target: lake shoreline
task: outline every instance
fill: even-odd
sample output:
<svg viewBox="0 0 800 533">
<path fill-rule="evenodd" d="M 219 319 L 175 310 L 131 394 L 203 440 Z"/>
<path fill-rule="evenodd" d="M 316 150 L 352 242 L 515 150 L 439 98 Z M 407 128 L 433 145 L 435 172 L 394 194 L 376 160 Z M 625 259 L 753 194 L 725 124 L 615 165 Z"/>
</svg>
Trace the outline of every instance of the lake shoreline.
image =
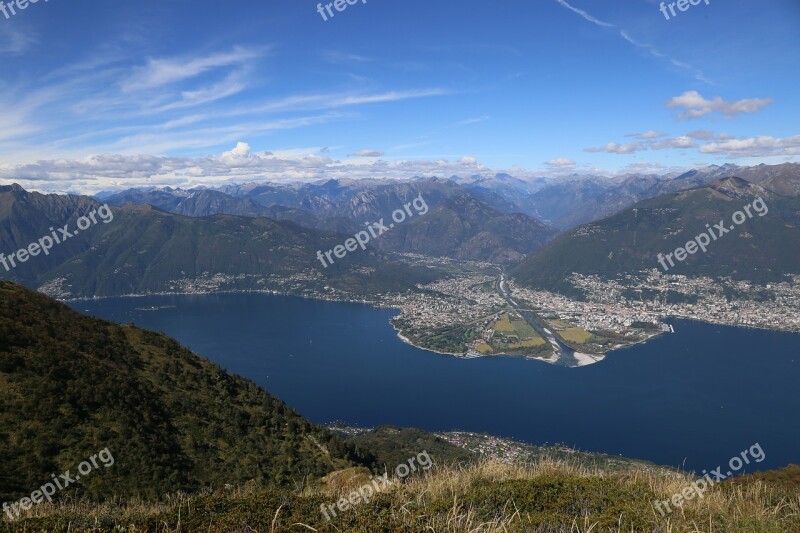
<svg viewBox="0 0 800 533">
<path fill-rule="evenodd" d="M 119 298 L 136 298 L 174 296 L 206 296 L 222 294 L 256 294 L 270 296 L 294 297 L 308 300 L 337 303 L 357 304 L 379 309 L 389 309 L 397 311 L 402 317 L 402 308 L 397 305 L 383 303 L 379 301 L 362 299 L 363 300 L 284 292 L 269 290 L 245 289 L 235 289 L 233 290 L 217 290 L 198 292 L 182 292 L 168 291 L 153 293 L 133 294 L 71 298 L 61 298 L 57 300 L 65 303 L 76 302 L 88 302 Z M 407 337 L 393 324 L 394 316 L 388 321 L 399 339 L 403 342 L 415 348 L 440 355 L 448 356 L 460 359 L 476 359 L 490 357 L 510 357 L 543 362 L 553 365 L 558 365 L 557 359 L 512 354 L 495 354 L 487 355 L 469 351 L 465 354 L 444 352 L 415 344 L 412 340 Z M 588 353 L 581 359 L 582 363 L 568 368 L 579 368 L 603 362 L 611 353 L 646 344 L 666 334 L 666 331 L 661 331 L 649 337 L 625 344 L 617 345 L 602 354 Z M 738 324 L 673 315 L 664 316 L 663 320 L 684 320 L 703 324 L 766 331 L 800 334 L 800 331 L 775 327 L 762 327 L 745 324 Z"/>
<path fill-rule="evenodd" d="M 317 424 L 343 419 L 362 427 L 392 425 L 434 431 L 460 430 L 495 435 L 542 445 L 554 442 L 606 454 L 635 457 L 665 465 L 685 464 L 692 469 L 708 468 L 730 456 L 730 439 L 753 442 L 753 429 L 775 467 L 799 461 L 795 444 L 800 438 L 800 427 L 774 428 L 756 420 L 750 429 L 738 425 L 743 412 L 770 411 L 773 417 L 791 417 L 800 407 L 792 386 L 800 377 L 800 338 L 795 335 L 674 318 L 676 334 L 659 336 L 656 341 L 617 351 L 601 363 L 575 369 L 553 364 L 532 364 L 523 356 L 498 356 L 462 362 L 463 356 L 431 357 L 434 352 L 408 344 L 388 322 L 397 313 L 369 305 L 338 302 L 322 305 L 308 298 L 263 298 L 264 291 L 205 294 L 213 298 L 186 298 L 198 294 L 156 295 L 152 299 L 112 297 L 72 302 L 72 307 L 97 317 L 163 332 L 229 371 L 247 377 Z M 771 356 L 753 359 L 752 348 L 769 345 Z M 176 305 L 153 313 L 135 309 Z M 629 436 L 631 420 L 636 420 L 636 436 Z M 702 385 L 702 392 L 686 394 Z M 708 431 L 709 425 L 726 431 Z M 706 435 L 699 444 L 697 434 Z M 667 439 L 664 427 L 671 428 Z"/>
</svg>

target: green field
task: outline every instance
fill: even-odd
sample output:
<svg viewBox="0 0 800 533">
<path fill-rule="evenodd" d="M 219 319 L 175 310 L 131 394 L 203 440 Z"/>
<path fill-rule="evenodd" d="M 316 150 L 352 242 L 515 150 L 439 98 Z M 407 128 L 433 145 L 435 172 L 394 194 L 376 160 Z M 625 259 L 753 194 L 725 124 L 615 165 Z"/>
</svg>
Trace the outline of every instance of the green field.
<svg viewBox="0 0 800 533">
<path fill-rule="evenodd" d="M 510 320 L 508 313 L 504 313 L 499 320 L 495 323 L 494 327 L 495 331 L 505 333 L 514 333 L 515 329 Z"/>
<path fill-rule="evenodd" d="M 494 349 L 491 345 L 484 342 L 477 345 L 476 348 L 477 351 L 482 354 L 489 354 L 493 353 Z"/>
<path fill-rule="evenodd" d="M 571 327 L 559 333 L 562 338 L 567 341 L 572 342 L 579 344 L 582 344 L 588 341 L 593 335 L 585 330 L 578 328 Z"/>
<path fill-rule="evenodd" d="M 540 338 L 530 339 L 515 343 L 509 344 L 508 347 L 512 349 L 531 348 L 541 346 L 545 344 L 545 341 L 539 337 Z"/>
<path fill-rule="evenodd" d="M 539 354 L 540 348 L 546 344 L 545 340 L 540 336 L 530 324 L 518 317 L 512 317 L 510 313 L 504 312 L 493 326 L 495 334 L 491 341 L 482 343 L 475 348 L 481 353 L 496 353 L 513 352 L 527 355 L 532 354 Z"/>
<path fill-rule="evenodd" d="M 513 320 L 512 324 L 520 340 L 537 339 L 543 340 L 533 327 L 524 320 Z"/>
</svg>

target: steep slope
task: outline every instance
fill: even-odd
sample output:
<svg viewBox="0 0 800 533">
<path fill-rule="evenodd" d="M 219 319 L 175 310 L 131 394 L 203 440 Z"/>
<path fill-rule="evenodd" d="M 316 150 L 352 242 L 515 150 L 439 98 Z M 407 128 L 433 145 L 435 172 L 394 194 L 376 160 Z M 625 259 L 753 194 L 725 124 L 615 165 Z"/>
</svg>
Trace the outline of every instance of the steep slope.
<svg viewBox="0 0 800 533">
<path fill-rule="evenodd" d="M 202 217 L 217 214 L 225 214 L 256 217 L 269 215 L 269 210 L 252 200 L 235 198 L 218 191 L 204 190 L 195 192 L 182 200 L 176 206 L 167 210 L 173 213 L 193 217 Z"/>
<path fill-rule="evenodd" d="M 84 196 L 29 193 L 16 184 L 9 186 L 0 186 L 0 252 L 9 255 L 37 240 L 43 236 L 51 235 L 52 228 L 60 228 L 66 224 L 73 228 L 77 219 L 100 206 L 96 201 Z M 20 265 L 9 273 L 4 266 L 0 266 L 0 277 L 13 278 L 30 284 L 35 282 L 38 275 L 59 265 L 68 259 L 86 251 L 91 247 L 91 238 L 76 238 L 67 240 L 51 249 L 48 255 L 39 254 L 35 259 L 31 258 L 26 264 Z"/>
<path fill-rule="evenodd" d="M 228 187 L 224 191 L 202 191 L 193 193 L 170 211 L 190 216 L 202 216 L 218 213 L 229 213 L 248 216 L 266 216 L 278 220 L 290 220 L 305 227 L 349 233 L 361 231 L 365 222 L 374 222 L 382 218 L 389 220 L 392 212 L 420 196 L 436 215 L 424 217 L 430 222 L 404 225 L 403 230 L 384 235 L 373 244 L 385 252 L 412 252 L 430 255 L 508 263 L 521 260 L 524 255 L 542 246 L 555 232 L 537 220 L 518 212 L 515 205 L 496 192 L 485 183 L 466 189 L 451 179 L 423 178 L 402 182 L 362 180 L 358 181 L 329 180 L 323 183 L 288 186 L 267 185 Z M 500 180 L 507 186 L 524 186 L 524 182 L 508 177 Z"/>
<path fill-rule="evenodd" d="M 163 188 L 165 189 L 141 190 L 132 189 L 115 194 L 105 195 L 103 202 L 113 206 L 136 205 L 149 205 L 171 213 L 192 217 L 205 217 L 221 214 L 254 217 L 264 217 L 279 221 L 289 221 L 308 228 L 347 233 L 358 231 L 358 224 L 339 217 L 330 217 L 323 220 L 306 210 L 270 203 L 266 205 L 259 203 L 248 197 L 237 196 L 221 191 L 207 189 L 187 191 L 179 189 Z M 225 189 L 235 193 L 241 191 L 241 188 L 229 187 Z"/>
<path fill-rule="evenodd" d="M 411 268 L 388 260 L 369 248 L 324 269 L 316 257 L 317 250 L 327 250 L 342 243 L 345 236 L 301 227 L 289 222 L 277 222 L 271 219 L 219 215 L 203 218 L 193 218 L 170 214 L 149 206 L 112 207 L 113 221 L 98 223 L 54 248 L 49 256 L 37 256 L 7 272 L 0 268 L 0 278 L 16 280 L 35 287 L 45 286 L 48 293 L 62 297 L 81 296 L 105 296 L 150 292 L 207 290 L 294 289 L 323 290 L 326 285 L 356 294 L 405 289 L 435 277 L 425 269 Z M 20 190 L 0 192 L 0 205 L 9 205 L 8 215 L 0 219 L 0 250 L 9 253 L 27 246 L 49 232 L 48 225 L 62 226 L 68 220 L 72 229 L 77 214 L 62 206 L 63 197 L 38 195 Z M 99 206 L 94 200 L 78 197 L 67 197 L 79 207 L 78 214 Z M 35 200 L 39 210 L 28 214 L 23 208 Z M 285 282 L 290 278 L 295 279 L 290 286 Z"/>
<path fill-rule="evenodd" d="M 768 165 L 762 164 L 755 167 L 744 168 L 737 172 L 737 176 L 762 186 L 781 195 L 795 197 L 800 196 L 800 164 L 796 163 L 787 163 L 780 165 Z"/>
<path fill-rule="evenodd" d="M 182 201 L 191 196 L 192 192 L 179 189 L 175 189 L 168 187 L 160 189 L 130 189 L 104 197 L 103 202 L 111 206 L 136 205 L 151 205 L 165 211 L 171 211 L 177 207 Z"/>
<path fill-rule="evenodd" d="M 80 492 L 91 496 L 130 495 L 159 496 L 167 492 L 255 480 L 260 483 L 288 484 L 307 475 L 319 477 L 337 468 L 354 465 L 356 450 L 322 428 L 309 423 L 287 406 L 247 380 L 227 374 L 223 369 L 189 352 L 165 336 L 130 326 L 121 326 L 82 315 L 45 296 L 8 282 L 0 282 L 0 458 L 0 501 L 14 500 L 29 493 L 51 479 L 50 474 L 76 470 L 78 464 L 107 447 L 115 459 L 113 466 L 97 469 L 79 481 Z"/>
<path fill-rule="evenodd" d="M 519 264 L 512 273 L 521 283 L 531 286 L 570 292 L 571 284 L 566 280 L 573 272 L 610 278 L 647 269 L 661 269 L 656 256 L 672 252 L 723 219 L 726 228 L 730 228 L 732 214 L 761 196 L 769 210 L 763 217 L 755 214 L 709 245 L 706 253 L 697 252 L 669 270 L 670 274 L 721 276 L 760 282 L 781 280 L 785 274 L 800 273 L 800 199 L 780 196 L 739 178 L 725 178 L 710 186 L 662 196 L 641 202 L 612 216 L 580 227 L 557 238 L 546 247 Z"/>
<path fill-rule="evenodd" d="M 377 243 L 381 250 L 421 253 L 427 255 L 506 263 L 520 261 L 524 255 L 540 248 L 555 235 L 556 231 L 535 219 L 521 213 L 507 214 L 498 211 L 468 195 L 461 195 L 449 199 L 437 207 L 402 224 L 398 224 Z"/>
<path fill-rule="evenodd" d="M 562 177 L 542 177 L 521 179 L 505 174 L 482 176 L 440 178 L 422 177 L 405 181 L 369 179 L 357 180 L 343 179 L 312 183 L 229 185 L 220 191 L 238 199 L 250 200 L 264 207 L 282 206 L 298 210 L 292 217 L 276 218 L 290 220 L 309 227 L 326 228 L 298 215 L 308 212 L 320 220 L 330 221 L 331 217 L 359 222 L 381 216 L 421 193 L 433 208 L 448 199 L 465 193 L 499 211 L 507 213 L 523 213 L 563 230 L 603 218 L 643 200 L 665 194 L 709 185 L 722 178 L 736 176 L 784 196 L 800 196 L 800 164 L 788 163 L 780 165 L 760 165 L 752 167 L 741 167 L 733 164 L 715 165 L 694 169 L 682 174 L 631 174 L 615 177 L 576 174 Z M 125 203 L 148 204 L 173 212 L 178 204 L 199 191 L 164 189 L 131 190 L 109 196 L 108 200 L 113 206 Z M 204 216 L 218 213 L 245 214 L 232 207 L 228 209 L 181 214 Z"/>
<path fill-rule="evenodd" d="M 187 289 L 182 280 L 207 279 L 209 275 L 224 278 L 219 289 L 240 290 L 267 288 L 275 290 L 288 289 L 282 282 L 277 286 L 268 283 L 270 276 L 285 279 L 300 276 L 304 278 L 297 286 L 319 290 L 328 285 L 357 294 L 408 289 L 407 280 L 433 279 L 432 275 L 421 269 L 413 269 L 384 260 L 369 249 L 323 269 L 315 254 L 317 250 L 326 250 L 343 243 L 343 236 L 304 228 L 263 218 L 247 218 L 222 215 L 199 219 L 182 217 L 161 212 L 149 207 L 127 207 L 117 212 L 118 224 L 109 224 L 104 234 L 93 249 L 65 263 L 48 274 L 50 279 L 61 280 L 60 287 L 71 286 L 71 292 L 80 287 L 83 294 L 104 295 L 172 291 Z M 365 274 L 358 271 L 362 268 L 373 269 Z"/>
<path fill-rule="evenodd" d="M 649 175 L 642 176 L 634 175 L 619 179 L 590 177 L 568 178 L 551 184 L 530 196 L 527 203 L 530 214 L 563 230 L 567 230 L 588 222 L 598 220 L 630 206 L 641 200 L 654 197 L 663 193 L 683 190 L 707 183 L 694 181 L 689 179 L 684 180 L 665 178 Z"/>
<path fill-rule="evenodd" d="M 794 197 L 800 195 L 800 164 L 787 163 L 782 165 L 760 165 L 753 167 L 740 167 L 733 164 L 715 165 L 691 170 L 679 175 L 634 174 L 615 177 L 580 175 L 557 178 L 540 179 L 521 183 L 507 177 L 500 182 L 505 189 L 495 189 L 503 192 L 505 198 L 512 199 L 518 211 L 528 214 L 556 227 L 565 230 L 609 216 L 638 202 L 664 194 L 678 192 L 694 188 L 708 186 L 720 179 L 735 176 L 762 186 L 766 189 L 781 195 Z M 479 181 L 482 187 L 487 180 Z M 465 184 L 469 189 L 476 185 Z"/>
<path fill-rule="evenodd" d="M 504 173 L 499 173 L 492 176 L 473 176 L 466 178 L 455 178 L 456 182 L 497 209 L 506 212 L 522 212 L 535 217 L 535 212 L 530 210 L 529 197 L 549 184 L 549 179 L 542 177 L 524 180 Z M 489 193 L 514 207 L 510 209 L 503 209 L 498 203 L 488 201 L 484 196 Z"/>
</svg>

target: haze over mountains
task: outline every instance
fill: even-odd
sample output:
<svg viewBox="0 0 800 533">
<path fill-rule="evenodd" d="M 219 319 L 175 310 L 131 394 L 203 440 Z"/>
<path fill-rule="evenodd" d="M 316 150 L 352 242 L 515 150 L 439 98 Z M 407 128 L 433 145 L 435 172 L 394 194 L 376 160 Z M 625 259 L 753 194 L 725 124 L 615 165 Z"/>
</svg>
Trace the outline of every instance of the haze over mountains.
<svg viewBox="0 0 800 533">
<path fill-rule="evenodd" d="M 227 215 L 193 218 L 168 213 L 150 206 L 131 205 L 112 208 L 114 221 L 95 225 L 52 249 L 49 255 L 37 255 L 2 276 L 34 287 L 46 286 L 49 293 L 61 296 L 104 296 L 151 292 L 180 292 L 200 289 L 198 279 L 207 283 L 209 290 L 279 290 L 291 276 L 303 280 L 302 286 L 320 290 L 329 285 L 358 295 L 390 289 L 400 290 L 435 277 L 424 269 L 407 266 L 382 257 L 373 249 L 353 255 L 345 265 L 337 264 L 322 270 L 315 255 L 316 250 L 326 250 L 342 242 L 340 235 L 264 218 L 239 217 Z M 0 187 L 0 240 L 7 255 L 51 233 L 48 227 L 75 226 L 76 219 L 101 205 L 88 197 L 49 195 L 27 192 L 17 186 Z"/>
<path fill-rule="evenodd" d="M 433 178 L 402 182 L 376 180 L 344 181 L 331 180 L 318 184 L 229 186 L 220 191 L 159 189 L 150 191 L 131 190 L 103 198 L 111 205 L 150 204 L 171 212 L 197 217 L 221 213 L 249 216 L 264 216 L 281 220 L 290 220 L 304 226 L 347 233 L 359 232 L 368 223 L 384 219 L 390 221 L 392 212 L 421 195 L 430 211 L 403 223 L 373 242 L 375 246 L 386 252 L 408 252 L 462 259 L 515 262 L 543 245 L 556 234 L 556 230 L 523 213 L 519 207 L 489 190 L 468 189 L 449 179 Z"/>
<path fill-rule="evenodd" d="M 723 276 L 757 282 L 783 281 L 786 274 L 800 274 L 800 198 L 780 195 L 762 186 L 737 178 L 731 177 L 718 180 L 708 186 L 667 194 L 640 202 L 609 217 L 577 228 L 560 236 L 544 249 L 530 256 L 512 271 L 523 284 L 554 290 L 569 290 L 568 278 L 573 273 L 596 275 L 606 279 L 615 278 L 649 269 L 661 269 L 656 255 L 671 253 L 722 220 L 730 232 L 713 241 L 705 253 L 696 252 L 669 270 L 669 274 L 716 277 Z M 734 228 L 731 223 L 732 214 L 761 197 L 769 210 L 764 216 L 757 215 Z"/>
<path fill-rule="evenodd" d="M 486 177 L 419 178 L 409 181 L 375 180 L 331 180 L 320 183 L 226 185 L 221 191 L 158 189 L 147 191 L 133 189 L 105 197 L 111 204 L 147 203 L 172 212 L 199 217 L 222 212 L 247 216 L 265 216 L 279 220 L 290 220 L 304 226 L 346 232 L 358 231 L 363 223 L 383 217 L 418 194 L 423 194 L 434 214 L 409 223 L 376 243 L 383 251 L 398 251 L 509 263 L 516 262 L 542 247 L 558 230 L 562 231 L 609 216 L 642 201 L 665 194 L 709 185 L 725 176 L 738 176 L 782 195 L 797 195 L 800 164 L 747 167 L 726 164 L 693 170 L 679 175 L 627 175 L 611 178 L 599 176 L 578 176 L 524 180 L 505 174 Z"/>
<path fill-rule="evenodd" d="M 470 196 L 462 195 L 450 198 L 434 208 L 427 214 L 407 223 L 399 224 L 376 243 L 381 250 L 420 253 L 427 255 L 486 261 L 503 264 L 519 262 L 527 254 L 540 248 L 558 232 L 533 218 L 521 213 L 503 213 Z"/>
<path fill-rule="evenodd" d="M 722 177 L 737 176 L 752 182 L 761 184 L 777 193 L 790 195 L 800 168 L 798 164 L 746 167 L 727 164 L 720 166 L 714 165 L 680 174 L 630 174 L 614 177 L 591 175 L 576 175 L 554 178 L 521 179 L 508 175 L 437 178 L 417 178 L 413 180 L 329 180 L 324 182 L 279 184 L 275 183 L 228 185 L 215 191 L 226 195 L 213 194 L 209 189 L 140 188 L 113 193 L 101 193 L 96 196 L 112 205 L 149 204 L 164 210 L 190 216 L 205 216 L 222 213 L 250 216 L 273 216 L 311 226 L 356 219 L 384 216 L 409 198 L 421 193 L 432 207 L 451 197 L 468 195 L 502 213 L 524 213 L 562 231 L 602 218 L 640 201 L 666 193 L 707 185 Z M 281 212 L 261 210 L 258 206 L 265 208 L 283 207 Z"/>
<path fill-rule="evenodd" d="M 800 165 L 741 167 L 730 165 L 695 170 L 676 176 L 580 177 L 524 181 L 502 174 L 495 179 L 421 178 L 409 181 L 348 180 L 314 183 L 230 185 L 219 191 L 169 189 L 132 190 L 98 196 L 114 207 L 115 222 L 99 224 L 10 273 L 6 276 L 58 296 L 87 296 L 187 290 L 208 284 L 209 290 L 273 289 L 295 275 L 295 286 L 323 290 L 326 286 L 358 294 L 408 289 L 442 275 L 401 263 L 381 254 L 398 252 L 465 260 L 480 260 L 510 267 L 522 282 L 544 288 L 564 288 L 563 282 L 572 272 L 609 276 L 656 267 L 655 255 L 668 253 L 745 203 L 744 199 L 761 195 L 770 207 L 770 214 L 741 226 L 738 236 L 716 243 L 708 253 L 696 255 L 672 273 L 718 276 L 767 281 L 795 272 L 796 229 L 800 183 Z M 0 239 L 7 254 L 49 234 L 48 228 L 70 223 L 100 204 L 87 197 L 37 194 L 10 186 L 0 188 Z M 318 264 L 315 252 L 330 250 L 369 223 L 391 218 L 391 213 L 422 194 L 429 211 L 405 221 L 369 243 L 367 251 L 352 254 L 327 269 Z M 543 212 L 567 227 L 584 218 L 593 221 L 554 238 L 559 231 L 527 213 Z"/>
</svg>

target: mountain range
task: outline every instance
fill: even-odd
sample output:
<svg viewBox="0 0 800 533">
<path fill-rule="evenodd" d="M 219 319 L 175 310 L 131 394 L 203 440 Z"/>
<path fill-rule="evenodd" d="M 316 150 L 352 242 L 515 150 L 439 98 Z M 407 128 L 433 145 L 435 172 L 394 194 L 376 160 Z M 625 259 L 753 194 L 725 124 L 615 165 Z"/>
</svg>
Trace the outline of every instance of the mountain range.
<svg viewBox="0 0 800 533">
<path fill-rule="evenodd" d="M 527 258 L 513 269 L 512 274 L 523 284 L 534 287 L 571 292 L 570 275 L 576 273 L 614 279 L 651 269 L 690 276 L 726 277 L 757 282 L 785 281 L 786 274 L 800 274 L 800 196 L 783 196 L 761 185 L 734 177 L 727 177 L 715 181 L 711 185 L 663 195 L 640 202 L 611 216 L 579 227 L 561 235 L 543 249 Z M 674 251 L 701 234 L 714 231 L 705 253 L 698 251 L 688 255 L 684 261 L 671 266 L 665 260 L 668 270 L 664 270 L 658 258 Z M 746 205 L 754 215 L 735 225 L 732 218 L 735 212 L 743 210 Z M 763 200 L 767 212 L 758 214 L 750 205 L 759 198 Z M 783 182 L 782 191 L 791 190 L 788 180 Z M 726 233 L 714 228 L 721 221 Z M 800 176 L 795 175 L 793 180 L 800 183 Z"/>
<path fill-rule="evenodd" d="M 436 275 L 424 268 L 411 266 L 395 261 L 370 248 L 326 268 L 319 263 L 315 251 L 330 249 L 342 242 L 344 236 L 269 219 L 223 215 L 195 218 L 168 213 L 152 206 L 127 205 L 112 208 L 113 220 L 108 223 L 99 223 L 53 247 L 49 255 L 33 257 L 2 276 L 34 287 L 44 287 L 47 292 L 62 297 L 84 297 L 165 292 L 187 292 L 209 290 L 267 290 L 288 291 L 299 286 L 322 291 L 330 287 L 353 294 L 365 295 L 388 290 L 406 290 L 416 283 L 434 280 Z M 50 227 L 75 226 L 76 219 L 101 205 L 88 197 L 49 195 L 27 192 L 17 186 L 0 187 L 0 241 L 6 256 L 51 233 Z"/>
<path fill-rule="evenodd" d="M 149 189 L 97 196 L 113 207 L 114 222 L 97 224 L 3 276 L 61 297 L 84 297 L 161 292 L 203 292 L 209 290 L 268 290 L 322 293 L 331 290 L 352 295 L 371 295 L 387 291 L 403 292 L 444 275 L 392 255 L 399 252 L 454 259 L 485 261 L 507 267 L 524 285 L 569 291 L 571 273 L 611 277 L 658 267 L 656 256 L 674 251 L 711 224 L 730 217 L 746 200 L 761 196 L 771 210 L 768 215 L 749 220 L 728 237 L 713 244 L 707 254 L 696 254 L 669 272 L 767 282 L 797 271 L 796 242 L 800 165 L 741 167 L 730 165 L 695 170 L 676 176 L 629 176 L 603 180 L 597 176 L 524 180 L 501 174 L 496 181 L 474 178 L 422 178 L 404 182 L 381 180 L 330 180 L 318 183 L 228 185 L 222 190 Z M 0 241 L 6 254 L 25 247 L 65 223 L 73 227 L 77 218 L 100 206 L 97 200 L 83 196 L 30 193 L 17 186 L 0 186 Z M 368 224 L 383 219 L 415 198 L 425 198 L 426 212 L 397 225 L 359 251 L 327 267 L 319 263 L 316 252 L 331 250 Z M 544 212 L 568 225 L 584 216 L 594 220 L 562 233 L 522 211 Z M 523 209 L 514 202 L 532 202 Z"/>
<path fill-rule="evenodd" d="M 709 166 L 682 173 L 651 174 L 641 173 L 609 177 L 600 175 L 570 175 L 559 177 L 518 178 L 507 174 L 442 178 L 418 178 L 411 180 L 332 180 L 310 183 L 254 183 L 224 186 L 215 191 L 240 200 L 235 201 L 215 195 L 213 200 L 201 193 L 212 189 L 196 189 L 186 190 L 167 188 L 132 189 L 120 192 L 98 194 L 98 198 L 112 205 L 149 204 L 164 210 L 190 216 L 205 216 L 222 213 L 250 216 L 265 216 L 281 220 L 291 220 L 305 226 L 348 231 L 353 227 L 337 225 L 348 220 L 360 221 L 385 215 L 421 192 L 432 207 L 454 196 L 468 195 L 502 213 L 523 213 L 562 231 L 603 218 L 643 200 L 664 194 L 708 185 L 721 178 L 735 176 L 763 186 L 779 194 L 790 195 L 797 192 L 795 178 L 800 172 L 800 165 L 788 163 L 780 165 L 762 165 L 747 167 L 730 164 Z M 259 210 L 257 206 L 270 208 L 278 206 L 298 210 L 286 214 Z M 194 195 L 199 195 L 199 200 L 189 201 Z"/>
<path fill-rule="evenodd" d="M 390 218 L 392 212 L 418 197 L 422 197 L 432 213 L 405 223 L 373 244 L 384 252 L 404 252 L 471 260 L 485 260 L 508 263 L 518 261 L 527 254 L 538 249 L 556 234 L 556 230 L 525 214 L 516 205 L 487 189 L 466 189 L 452 180 L 435 178 L 408 182 L 330 180 L 319 184 L 238 186 L 225 187 L 222 191 L 161 189 L 148 191 L 130 190 L 103 198 L 111 205 L 147 204 L 175 213 L 195 217 L 202 217 L 220 213 L 291 221 L 306 227 L 353 234 L 363 229 L 364 224 Z"/>
</svg>

